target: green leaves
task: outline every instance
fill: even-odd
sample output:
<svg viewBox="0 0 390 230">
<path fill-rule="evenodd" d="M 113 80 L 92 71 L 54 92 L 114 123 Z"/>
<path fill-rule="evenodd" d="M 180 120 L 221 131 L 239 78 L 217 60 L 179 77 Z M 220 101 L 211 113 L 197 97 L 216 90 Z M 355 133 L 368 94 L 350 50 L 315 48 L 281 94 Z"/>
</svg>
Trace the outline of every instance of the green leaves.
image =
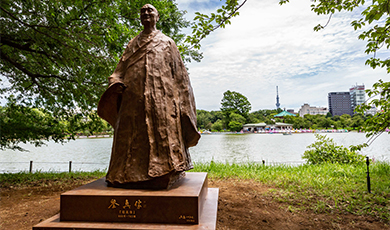
<svg viewBox="0 0 390 230">
<path fill-rule="evenodd" d="M 20 104 L 27 104 L 31 103 L 36 107 L 43 107 L 57 114 L 64 114 L 66 109 L 73 108 L 89 109 L 95 106 L 105 87 L 106 78 L 115 64 L 117 54 L 121 51 L 126 39 L 123 29 L 117 18 L 118 10 L 112 2 L 102 1 L 87 2 L 83 1 L 10 1 L 1 5 L 1 47 L 2 55 L 0 73 L 6 76 L 12 87 L 3 87 L 0 91 L 16 94 Z M 113 36 L 115 31 L 119 36 Z"/>
<path fill-rule="evenodd" d="M 6 106 L 0 108 L 0 149 L 11 149 L 23 151 L 25 150 L 18 145 L 20 143 L 30 143 L 38 147 L 44 145 L 46 141 L 53 140 L 53 141 L 62 143 L 68 140 L 74 139 L 77 133 L 90 134 L 110 131 L 111 127 L 103 120 L 98 116 L 96 111 L 89 112 L 88 114 L 84 114 L 78 113 L 70 114 L 66 117 L 55 116 L 45 109 L 34 108 L 23 106 L 18 104 L 15 98 L 11 96 Z"/>
<path fill-rule="evenodd" d="M 229 90 L 225 92 L 223 97 L 221 101 L 221 110 L 224 115 L 225 125 L 235 131 L 237 131 L 239 125 L 241 130 L 243 124 L 245 124 L 248 114 L 251 109 L 251 105 L 247 98 L 243 95 L 237 92 Z M 235 121 L 232 123 L 230 122 Z"/>
<path fill-rule="evenodd" d="M 231 112 L 233 113 L 229 114 L 230 122 L 229 121 L 228 126 L 229 130 L 237 132 L 241 130 L 246 121 L 245 117 L 242 116 L 242 115 Z"/>
<path fill-rule="evenodd" d="M 302 158 L 307 160 L 307 164 L 319 164 L 328 163 L 351 164 L 356 164 L 365 162 L 365 157 L 357 153 L 361 149 L 366 146 L 365 144 L 357 146 L 350 146 L 350 149 L 342 146 L 338 146 L 334 143 L 333 139 L 329 138 L 324 135 L 314 134 L 317 140 L 312 144 L 306 147 L 310 150 L 306 150 L 303 155 Z"/>
<path fill-rule="evenodd" d="M 208 35 L 215 30 L 219 28 L 225 28 L 226 24 L 231 24 L 230 20 L 231 18 L 239 15 L 238 10 L 245 4 L 247 0 L 244 0 L 239 6 L 238 0 L 226 0 L 225 4 L 219 9 L 218 8 L 216 13 L 212 13 L 209 15 L 203 14 L 199 12 L 195 13 L 194 21 L 192 24 L 192 35 L 186 36 L 185 42 L 191 44 L 191 47 L 188 47 L 188 49 L 200 49 L 201 45 L 200 46 L 200 41 Z"/>
<path fill-rule="evenodd" d="M 176 4 L 172 1 L 144 0 L 93 0 L 89 1 L 73 0 L 17 0 L 13 1 L 3 0 L 0 6 L 0 50 L 1 54 L 0 67 L 0 75 L 6 78 L 0 88 L 0 94 L 5 95 L 15 95 L 11 102 L 15 104 L 13 112 L 6 112 L 12 108 L 4 107 L 3 121 L 22 118 L 24 110 L 28 114 L 34 114 L 35 108 L 39 108 L 48 116 L 77 126 L 56 126 L 58 130 L 51 129 L 43 134 L 41 130 L 22 122 L 18 125 L 26 124 L 25 130 L 36 130 L 36 142 L 33 135 L 20 132 L 14 134 L 22 136 L 7 137 L 9 142 L 5 138 L 1 146 L 13 147 L 16 142 L 32 142 L 41 145 L 43 139 L 47 139 L 50 132 L 60 139 L 66 134 L 74 135 L 78 128 L 83 129 L 79 119 L 86 118 L 96 121 L 95 128 L 89 126 L 88 130 L 97 130 L 101 120 L 94 118 L 93 112 L 96 108 L 100 97 L 107 87 L 107 77 L 111 75 L 128 41 L 138 34 L 142 29 L 139 18 L 139 10 L 146 3 L 154 4 L 159 11 L 161 17 L 157 27 L 164 33 L 171 37 L 183 48 L 184 35 L 179 31 L 190 24 L 183 17 L 185 11 L 179 11 Z M 192 59 L 199 60 L 203 57 L 196 51 L 188 51 L 183 53 L 183 59 L 188 60 Z"/>
<path fill-rule="evenodd" d="M 183 19 L 184 12 L 179 10 L 173 1 L 157 1 L 135 0 L 131 1 L 117 0 L 108 1 L 104 0 L 85 1 L 75 0 L 63 0 L 59 1 L 49 0 L 39 1 L 35 0 L 17 1 L 3 1 L 0 8 L 1 52 L 0 73 L 7 78 L 10 86 L 2 85 L 0 93 L 15 94 L 19 103 L 47 109 L 57 115 L 63 115 L 73 109 L 89 111 L 97 106 L 97 102 L 107 86 L 107 77 L 111 75 L 128 41 L 143 29 L 139 21 L 139 10 L 145 3 L 152 3 L 158 8 L 161 16 L 158 28 L 171 37 L 179 44 L 184 41 L 184 34 L 180 33 L 180 29 L 190 24 Z M 196 51 L 184 55 L 200 59 Z"/>
<path fill-rule="evenodd" d="M 24 150 L 17 144 L 21 142 L 24 143 L 30 142 L 36 146 L 41 146 L 44 142 L 42 141 L 51 139 L 63 142 L 68 134 L 63 130 L 66 130 L 64 122 L 54 117 L 46 110 L 26 107 L 17 105 L 15 98 L 11 97 L 6 107 L 0 107 L 0 127 L 1 131 L 0 140 L 0 149 L 10 148 L 11 149 Z"/>
<path fill-rule="evenodd" d="M 378 82 L 373 85 L 372 89 L 366 90 L 367 94 L 372 100 L 367 103 L 358 106 L 355 110 L 358 113 L 363 114 L 367 111 L 374 107 L 380 110 L 374 115 L 368 117 L 365 123 L 364 128 L 367 137 L 372 137 L 368 140 L 368 144 L 372 143 L 376 138 L 379 135 L 386 132 L 390 134 L 390 82 L 384 82 L 383 80 L 379 80 Z"/>
<path fill-rule="evenodd" d="M 221 101 L 221 111 L 224 113 L 231 113 L 233 112 L 241 115 L 245 117 L 247 116 L 251 108 L 251 105 L 247 98 L 243 95 L 237 92 L 229 90 L 225 92 L 223 97 Z"/>
</svg>

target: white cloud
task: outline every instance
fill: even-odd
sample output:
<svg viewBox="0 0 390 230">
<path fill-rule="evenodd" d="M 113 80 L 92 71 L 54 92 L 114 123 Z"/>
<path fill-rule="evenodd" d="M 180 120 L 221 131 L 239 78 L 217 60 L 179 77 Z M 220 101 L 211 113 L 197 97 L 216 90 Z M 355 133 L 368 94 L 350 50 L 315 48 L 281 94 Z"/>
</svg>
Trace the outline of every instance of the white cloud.
<svg viewBox="0 0 390 230">
<path fill-rule="evenodd" d="M 201 42 L 204 59 L 199 63 L 192 63 L 188 65 L 192 84 L 195 94 L 198 109 L 218 110 L 223 94 L 227 89 L 237 91 L 247 96 L 252 105 L 252 110 L 275 108 L 276 99 L 276 86 L 279 86 L 280 101 L 282 107 L 298 109 L 305 102 L 315 106 L 327 106 L 327 93 L 334 91 L 348 91 L 349 87 L 356 83 L 365 84 L 368 88 L 380 78 L 388 80 L 385 69 L 373 70 L 363 64 L 367 57 L 364 53 L 365 42 L 357 39 L 359 31 L 354 31 L 350 24 L 360 12 L 344 13 L 335 14 L 326 29 L 318 32 L 313 32 L 313 27 L 319 23 L 324 24 L 328 21 L 328 16 L 318 16 L 310 10 L 310 1 L 294 1 L 282 6 L 278 6 L 278 1 L 271 0 L 248 1 L 240 11 L 240 16 L 232 19 L 232 25 L 227 25 L 226 29 L 218 29 Z M 196 8 L 185 8 L 195 1 L 179 1 L 180 10 L 187 10 L 191 16 Z M 208 12 L 216 9 L 203 9 Z M 388 57 L 390 51 L 384 51 Z"/>
</svg>

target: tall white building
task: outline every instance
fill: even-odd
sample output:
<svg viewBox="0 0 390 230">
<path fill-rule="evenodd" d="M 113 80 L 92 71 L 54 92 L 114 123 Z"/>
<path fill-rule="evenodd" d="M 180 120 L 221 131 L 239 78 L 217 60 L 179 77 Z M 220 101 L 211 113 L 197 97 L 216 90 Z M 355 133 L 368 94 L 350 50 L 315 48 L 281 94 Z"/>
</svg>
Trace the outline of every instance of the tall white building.
<svg viewBox="0 0 390 230">
<path fill-rule="evenodd" d="M 350 93 L 351 101 L 351 106 L 352 112 L 356 107 L 356 106 L 364 103 L 366 99 L 365 98 L 365 86 L 363 85 L 359 85 L 355 84 L 357 85 L 353 86 L 349 89 Z"/>
<path fill-rule="evenodd" d="M 305 114 L 315 115 L 319 114 L 322 115 L 326 115 L 328 113 L 328 109 L 324 107 L 315 107 L 308 105 L 310 104 L 304 103 L 299 110 L 299 115 L 300 117 L 304 117 Z"/>
</svg>

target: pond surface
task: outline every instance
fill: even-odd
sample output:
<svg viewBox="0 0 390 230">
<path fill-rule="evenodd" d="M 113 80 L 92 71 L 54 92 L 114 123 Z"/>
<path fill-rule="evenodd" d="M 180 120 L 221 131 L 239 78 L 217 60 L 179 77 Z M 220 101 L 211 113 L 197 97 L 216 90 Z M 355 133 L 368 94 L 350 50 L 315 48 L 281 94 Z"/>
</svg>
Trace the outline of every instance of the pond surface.
<svg viewBox="0 0 390 230">
<path fill-rule="evenodd" d="M 265 160 L 267 164 L 285 163 L 286 164 L 299 164 L 304 162 L 301 158 L 307 146 L 315 141 L 315 136 L 311 133 L 286 135 L 276 134 L 206 134 L 202 136 L 197 146 L 190 148 L 191 155 L 194 162 L 209 162 L 212 160 L 219 162 L 239 163 L 244 162 L 261 162 Z M 62 145 L 50 141 L 46 146 L 36 148 L 32 145 L 20 145 L 30 152 L 23 152 L 8 150 L 0 151 L 0 172 L 10 172 L 29 171 L 30 161 L 33 161 L 33 171 L 69 171 L 69 161 L 72 161 L 72 170 L 79 171 L 106 170 L 108 166 L 111 152 L 112 138 L 86 138 L 68 142 Z M 390 135 L 383 134 L 373 142 L 371 146 L 363 149 L 362 154 L 378 160 L 390 161 Z M 327 133 L 326 135 L 334 140 L 337 144 L 346 146 L 360 144 L 366 142 L 365 134 L 361 133 Z"/>
</svg>

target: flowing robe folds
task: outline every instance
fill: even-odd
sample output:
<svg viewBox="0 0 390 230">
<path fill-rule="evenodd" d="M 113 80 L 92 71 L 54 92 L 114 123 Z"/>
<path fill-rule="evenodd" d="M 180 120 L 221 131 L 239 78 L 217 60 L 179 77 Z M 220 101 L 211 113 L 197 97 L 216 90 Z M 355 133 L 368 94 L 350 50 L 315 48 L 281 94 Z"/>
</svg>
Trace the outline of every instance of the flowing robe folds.
<svg viewBox="0 0 390 230">
<path fill-rule="evenodd" d="M 132 39 L 127 46 L 114 72 L 109 78 L 109 87 L 100 99 L 98 107 L 98 114 L 112 125 L 114 129 L 114 136 L 110 163 L 106 179 L 109 183 L 118 184 L 146 181 L 165 175 L 174 171 L 179 172 L 193 168 L 187 147 L 195 146 L 200 138 L 196 128 L 196 108 L 192 89 L 187 72 L 174 41 L 158 31 L 140 44 L 140 34 Z M 120 89 L 124 85 L 124 90 Z"/>
</svg>

